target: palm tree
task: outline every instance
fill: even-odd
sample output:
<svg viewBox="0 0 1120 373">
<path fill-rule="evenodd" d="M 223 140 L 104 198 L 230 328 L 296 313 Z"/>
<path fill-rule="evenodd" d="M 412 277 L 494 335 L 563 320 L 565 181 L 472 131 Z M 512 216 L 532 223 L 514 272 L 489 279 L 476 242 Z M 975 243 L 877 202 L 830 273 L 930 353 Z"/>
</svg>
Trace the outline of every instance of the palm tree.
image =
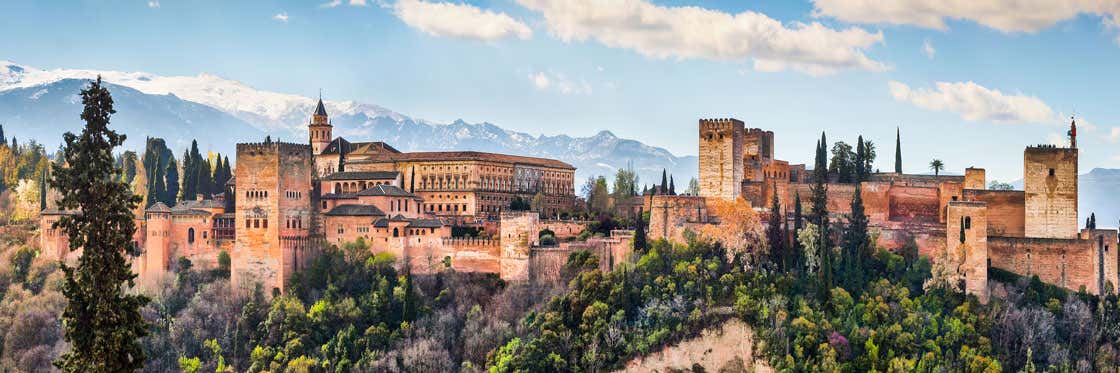
<svg viewBox="0 0 1120 373">
<path fill-rule="evenodd" d="M 944 169 L 944 165 L 942 161 L 939 159 L 933 159 L 929 164 L 930 169 L 934 171 L 936 176 L 940 175 L 939 174 L 940 170 Z"/>
</svg>

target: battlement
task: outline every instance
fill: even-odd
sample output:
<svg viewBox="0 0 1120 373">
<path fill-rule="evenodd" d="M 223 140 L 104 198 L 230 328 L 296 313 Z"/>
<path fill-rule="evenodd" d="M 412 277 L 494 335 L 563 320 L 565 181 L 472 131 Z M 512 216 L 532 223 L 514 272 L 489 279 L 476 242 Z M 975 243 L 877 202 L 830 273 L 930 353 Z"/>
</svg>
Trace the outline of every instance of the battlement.
<svg viewBox="0 0 1120 373">
<path fill-rule="evenodd" d="M 713 118 L 709 119 L 699 119 L 699 125 L 701 129 L 728 129 L 734 126 L 740 127 L 744 126 L 744 122 L 740 120 L 732 118 Z"/>
<path fill-rule="evenodd" d="M 447 238 L 442 238 L 442 245 L 449 247 L 492 247 L 497 248 L 501 244 L 499 240 L 483 238 L 472 238 L 451 237 Z"/>
<path fill-rule="evenodd" d="M 271 142 L 239 143 L 235 146 L 238 154 L 247 154 L 256 153 L 261 154 L 265 153 L 286 152 L 310 152 L 311 147 L 307 144 L 292 143 L 276 141 Z"/>
<path fill-rule="evenodd" d="M 1052 145 L 1054 144 L 1039 144 L 1025 147 L 1025 153 L 1045 153 L 1068 152 L 1076 152 L 1078 148 L 1074 148 Z"/>
</svg>

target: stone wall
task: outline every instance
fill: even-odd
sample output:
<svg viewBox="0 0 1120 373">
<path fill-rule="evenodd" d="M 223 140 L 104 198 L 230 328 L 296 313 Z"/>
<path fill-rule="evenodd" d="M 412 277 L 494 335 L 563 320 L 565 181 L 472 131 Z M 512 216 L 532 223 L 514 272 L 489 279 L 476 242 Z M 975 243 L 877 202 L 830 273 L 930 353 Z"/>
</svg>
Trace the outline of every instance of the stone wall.
<svg viewBox="0 0 1120 373">
<path fill-rule="evenodd" d="M 965 169 L 965 173 L 963 187 L 964 189 L 981 190 L 987 189 L 986 184 L 986 173 L 985 169 L 981 168 L 970 167 Z"/>
<path fill-rule="evenodd" d="M 685 196 L 671 196 L 659 195 L 652 197 L 650 213 L 650 223 L 648 236 L 651 240 L 662 239 L 678 242 L 684 242 L 684 232 L 691 229 L 695 232 L 700 225 L 709 224 L 707 204 L 705 197 Z"/>
<path fill-rule="evenodd" d="M 1023 237 L 1025 233 L 1025 220 L 1024 191 L 984 190 L 965 189 L 963 199 L 967 201 L 976 201 L 986 203 L 988 211 L 989 223 L 988 227 L 990 236 L 1017 237 Z"/>
<path fill-rule="evenodd" d="M 981 202 L 971 202 L 955 201 L 950 203 L 947 209 L 946 240 L 946 251 L 948 255 L 937 259 L 946 258 L 950 263 L 945 263 L 951 270 L 955 270 L 963 279 L 965 292 L 977 296 L 982 303 L 987 303 L 989 297 L 988 288 L 988 242 L 987 213 L 985 204 Z"/>
<path fill-rule="evenodd" d="M 992 266 L 1010 271 L 1027 277 L 1037 275 L 1042 281 L 1076 291 L 1084 287 L 1085 292 L 1098 293 L 1099 254 L 1096 249 L 1096 243 L 1092 240 L 1045 238 L 989 237 L 989 254 Z"/>
<path fill-rule="evenodd" d="M 1027 147 L 1024 153 L 1024 177 L 1026 237 L 1051 238 L 1073 238 L 1077 237 L 1078 221 L 1078 207 L 1077 203 L 1078 183 L 1078 153 L 1076 148 L 1062 148 L 1051 146 Z"/>
<path fill-rule="evenodd" d="M 507 281 L 524 281 L 529 280 L 529 255 L 530 247 L 539 245 L 539 215 L 535 212 L 501 212 L 501 223 L 499 240 L 501 248 L 500 273 L 501 278 Z"/>
<path fill-rule="evenodd" d="M 743 178 L 743 158 L 744 126 L 743 122 L 735 119 L 700 119 L 699 124 L 699 184 L 701 196 L 728 199 L 733 199 L 738 196 Z"/>
</svg>

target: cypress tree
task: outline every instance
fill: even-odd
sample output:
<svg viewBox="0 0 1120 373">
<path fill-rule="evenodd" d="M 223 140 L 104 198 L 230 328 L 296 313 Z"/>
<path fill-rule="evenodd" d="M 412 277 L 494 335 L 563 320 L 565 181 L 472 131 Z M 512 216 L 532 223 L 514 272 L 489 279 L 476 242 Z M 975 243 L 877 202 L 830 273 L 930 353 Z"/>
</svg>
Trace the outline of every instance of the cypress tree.
<svg viewBox="0 0 1120 373">
<path fill-rule="evenodd" d="M 802 265 L 800 258 L 801 252 L 801 244 L 796 238 L 797 235 L 803 227 L 803 221 L 802 206 L 799 194 L 799 191 L 795 191 L 793 202 L 794 215 L 793 220 L 793 234 L 794 238 L 792 241 L 791 257 L 790 264 L 796 269 L 800 269 Z"/>
<path fill-rule="evenodd" d="M 196 165 L 197 176 L 196 178 L 197 182 L 196 193 L 201 194 L 207 199 L 209 199 L 214 190 L 214 185 L 209 162 L 205 158 L 201 158 Z M 191 198 L 196 198 L 192 194 Z"/>
<path fill-rule="evenodd" d="M 786 250 L 786 239 L 782 225 L 782 218 L 780 202 L 776 190 L 776 182 L 774 182 L 775 191 L 772 195 L 770 210 L 766 232 L 768 242 L 770 250 L 770 257 L 773 264 L 780 270 L 787 270 L 788 266 Z"/>
<path fill-rule="evenodd" d="M 196 179 L 197 173 L 195 165 L 195 162 L 189 149 L 184 149 L 182 157 L 183 170 L 182 177 L 181 198 L 184 200 L 194 199 L 194 195 L 196 192 Z"/>
<path fill-rule="evenodd" d="M 162 200 L 169 206 L 174 206 L 179 195 L 180 186 L 178 165 L 175 159 L 171 159 L 168 164 L 165 174 L 166 174 L 166 191 L 165 198 Z M 183 198 L 182 200 L 187 200 L 187 198 Z"/>
<path fill-rule="evenodd" d="M 864 141 L 861 135 L 858 137 L 856 155 L 854 165 L 856 176 L 854 182 L 858 183 L 866 180 L 869 171 L 867 168 L 867 155 Z"/>
<path fill-rule="evenodd" d="M 66 278 L 61 290 L 68 300 L 62 316 L 66 341 L 71 349 L 54 362 L 55 366 L 66 372 L 114 372 L 137 371 L 143 367 L 145 356 L 140 339 L 147 334 L 148 327 L 139 311 L 149 298 L 129 292 L 136 279 L 123 255 L 130 247 L 135 228 L 132 211 L 141 200 L 130 193 L 129 186 L 113 176 L 119 172 L 113 165 L 112 149 L 124 143 L 125 137 L 108 128 L 110 116 L 114 113 L 112 96 L 103 86 L 100 77 L 81 92 L 84 109 L 81 115 L 86 124 L 80 135 L 65 133 L 64 160 L 54 164 L 52 186 L 61 192 L 60 208 L 82 211 L 78 214 L 64 217 L 54 225 L 70 238 L 69 246 L 71 251 L 83 248 L 76 269 L 63 262 L 59 264 Z"/>
<path fill-rule="evenodd" d="M 824 132 L 818 143 L 814 173 L 814 184 L 812 188 L 812 205 L 810 213 L 810 217 L 814 224 L 818 225 L 820 233 L 818 239 L 821 261 L 821 268 L 820 275 L 822 283 L 822 297 L 827 298 L 833 285 L 832 272 L 832 247 L 829 230 L 829 220 L 827 206 L 827 180 L 828 176 L 827 163 L 827 141 Z"/>
<path fill-rule="evenodd" d="M 644 212 L 642 207 L 639 207 L 639 210 L 633 242 L 633 250 L 638 253 L 645 253 L 648 246 L 645 223 L 643 218 Z"/>
<path fill-rule="evenodd" d="M 39 183 L 40 187 L 40 211 L 46 210 L 47 206 L 47 184 L 49 181 L 49 165 L 44 169 L 42 171 L 42 175 L 41 179 Z"/>
<path fill-rule="evenodd" d="M 895 172 L 901 174 L 902 172 L 902 155 L 900 147 L 900 129 L 896 127 L 896 141 L 895 164 Z"/>
<path fill-rule="evenodd" d="M 147 208 L 153 205 L 157 202 L 163 202 L 166 194 L 165 174 L 166 168 L 158 166 L 158 162 L 150 172 L 149 178 L 151 185 L 148 190 L 147 201 Z"/>
<path fill-rule="evenodd" d="M 849 290 L 853 291 L 862 288 L 864 276 L 863 264 L 869 261 L 869 255 L 868 250 L 869 246 L 868 221 L 861 195 L 861 185 L 857 183 L 851 203 L 851 214 L 849 218 L 848 226 L 844 233 L 844 240 L 843 244 L 844 254 L 842 259 L 844 263 L 844 277 L 849 286 Z"/>
<path fill-rule="evenodd" d="M 7 141 L 4 135 L 3 129 L 3 125 L 1 123 L 0 125 L 0 144 L 6 144 Z"/>
<path fill-rule="evenodd" d="M 661 182 L 658 195 L 659 194 L 665 194 L 668 190 L 667 176 L 667 172 L 664 168 Z"/>
<path fill-rule="evenodd" d="M 672 175 L 670 175 L 668 193 L 670 195 L 676 195 L 674 181 Z"/>
</svg>

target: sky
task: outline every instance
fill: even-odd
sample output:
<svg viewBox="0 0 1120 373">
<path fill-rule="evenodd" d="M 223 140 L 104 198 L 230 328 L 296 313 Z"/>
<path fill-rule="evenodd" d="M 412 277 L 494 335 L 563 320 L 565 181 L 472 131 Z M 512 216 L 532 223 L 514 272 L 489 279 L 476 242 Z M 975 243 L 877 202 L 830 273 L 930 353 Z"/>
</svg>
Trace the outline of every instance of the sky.
<svg viewBox="0 0 1120 373">
<path fill-rule="evenodd" d="M 74 68 L 148 72 L 161 75 L 215 74 L 265 90 L 338 99 L 348 99 L 380 105 L 410 116 L 441 122 L 486 122 L 533 134 L 591 136 L 603 129 L 684 155 L 697 154 L 697 119 L 732 117 L 775 132 L 777 158 L 810 165 L 816 139 L 825 131 L 830 141 L 855 142 L 859 134 L 877 144 L 877 169 L 893 170 L 895 130 L 901 131 L 905 172 L 925 173 L 931 159 L 942 159 L 949 174 L 971 166 L 987 168 L 990 180 L 1012 181 L 1022 178 L 1022 150 L 1028 144 L 1064 144 L 1071 115 L 1078 119 L 1081 172 L 1097 167 L 1120 168 L 1120 73 L 1120 0 L 1020 1 L 819 0 L 727 1 L 673 0 L 534 0 L 452 1 L 422 0 L 262 1 L 13 1 L 0 4 L 6 20 L 0 24 L 0 58 L 39 68 Z"/>
</svg>

